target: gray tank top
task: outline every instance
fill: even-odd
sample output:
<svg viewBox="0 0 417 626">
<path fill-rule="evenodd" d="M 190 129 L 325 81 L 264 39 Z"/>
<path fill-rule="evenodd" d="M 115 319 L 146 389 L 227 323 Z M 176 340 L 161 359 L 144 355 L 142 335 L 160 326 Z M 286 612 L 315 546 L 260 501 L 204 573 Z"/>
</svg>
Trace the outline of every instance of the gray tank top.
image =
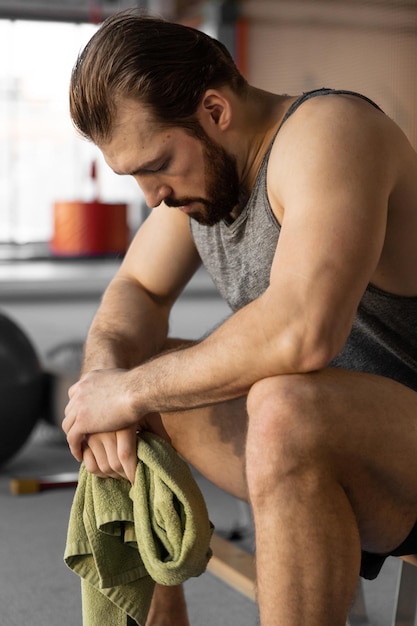
<svg viewBox="0 0 417 626">
<path fill-rule="evenodd" d="M 268 199 L 266 181 L 267 166 L 275 135 L 265 155 L 249 200 L 237 219 L 231 225 L 223 221 L 212 227 L 203 226 L 190 219 L 191 232 L 203 263 L 221 294 L 234 312 L 261 295 L 268 287 L 271 267 L 280 233 L 280 225 L 275 218 Z M 417 390 L 417 297 L 395 296 L 369 285 L 361 299 L 351 332 L 343 349 L 330 365 L 383 375 L 403 383 Z M 285 115 L 277 132 L 292 113 L 306 100 L 319 95 L 346 94 L 361 97 L 378 109 L 377 105 L 363 95 L 348 91 L 323 89 L 305 93 L 293 103 Z"/>
</svg>

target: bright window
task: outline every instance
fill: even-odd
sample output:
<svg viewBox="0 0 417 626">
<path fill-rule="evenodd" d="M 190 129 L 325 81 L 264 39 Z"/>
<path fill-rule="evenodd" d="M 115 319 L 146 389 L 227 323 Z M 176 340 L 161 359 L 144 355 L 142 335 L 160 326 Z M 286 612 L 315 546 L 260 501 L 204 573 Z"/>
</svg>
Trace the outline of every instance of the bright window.
<svg viewBox="0 0 417 626">
<path fill-rule="evenodd" d="M 132 229 L 140 223 L 143 206 L 143 196 L 133 179 L 115 176 L 106 165 L 96 147 L 78 136 L 69 118 L 68 105 L 68 89 L 70 74 L 78 53 L 96 30 L 97 26 L 48 22 L 0 20 L 0 53 L 2 61 L 0 68 L 0 241 L 19 243 L 50 240 L 53 227 L 53 205 L 55 200 L 91 200 L 92 186 L 89 178 L 93 159 L 97 162 L 100 197 L 103 201 L 128 203 Z"/>
</svg>

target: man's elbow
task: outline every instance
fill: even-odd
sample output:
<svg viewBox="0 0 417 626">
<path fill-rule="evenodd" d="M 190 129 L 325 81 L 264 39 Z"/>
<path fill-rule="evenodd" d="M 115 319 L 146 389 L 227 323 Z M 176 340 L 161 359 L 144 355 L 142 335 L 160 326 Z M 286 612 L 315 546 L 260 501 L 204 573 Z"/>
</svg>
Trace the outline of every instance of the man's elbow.
<svg viewBox="0 0 417 626">
<path fill-rule="evenodd" d="M 288 365 L 289 373 L 306 373 L 321 370 L 329 366 L 331 362 L 341 349 L 343 344 L 338 337 L 330 336 L 328 332 L 324 331 L 320 333 L 305 331 L 304 332 L 291 335 L 286 338 L 288 359 Z"/>
</svg>

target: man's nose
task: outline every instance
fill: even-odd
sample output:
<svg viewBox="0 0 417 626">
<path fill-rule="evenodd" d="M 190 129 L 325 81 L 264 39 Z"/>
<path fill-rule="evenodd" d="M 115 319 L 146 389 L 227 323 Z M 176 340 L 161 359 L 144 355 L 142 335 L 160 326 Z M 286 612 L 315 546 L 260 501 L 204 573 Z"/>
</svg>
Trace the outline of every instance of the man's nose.
<svg viewBox="0 0 417 626">
<path fill-rule="evenodd" d="M 144 194 L 146 203 L 149 208 L 154 208 L 160 205 L 163 200 L 169 196 L 172 195 L 173 191 L 171 187 L 165 184 L 152 184 L 148 183 L 140 185 Z"/>
</svg>

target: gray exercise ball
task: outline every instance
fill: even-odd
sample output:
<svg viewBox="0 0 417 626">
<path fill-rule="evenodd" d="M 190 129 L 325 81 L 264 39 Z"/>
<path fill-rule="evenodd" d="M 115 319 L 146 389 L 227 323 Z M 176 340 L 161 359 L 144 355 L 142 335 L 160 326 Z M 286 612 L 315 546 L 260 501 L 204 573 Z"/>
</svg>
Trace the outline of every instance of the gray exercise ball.
<svg viewBox="0 0 417 626">
<path fill-rule="evenodd" d="M 0 312 L 0 464 L 4 464 L 9 459 L 14 456 L 27 440 L 40 416 L 43 392 L 43 377 L 42 368 L 36 352 L 29 339 L 19 326 L 7 316 Z"/>
</svg>

